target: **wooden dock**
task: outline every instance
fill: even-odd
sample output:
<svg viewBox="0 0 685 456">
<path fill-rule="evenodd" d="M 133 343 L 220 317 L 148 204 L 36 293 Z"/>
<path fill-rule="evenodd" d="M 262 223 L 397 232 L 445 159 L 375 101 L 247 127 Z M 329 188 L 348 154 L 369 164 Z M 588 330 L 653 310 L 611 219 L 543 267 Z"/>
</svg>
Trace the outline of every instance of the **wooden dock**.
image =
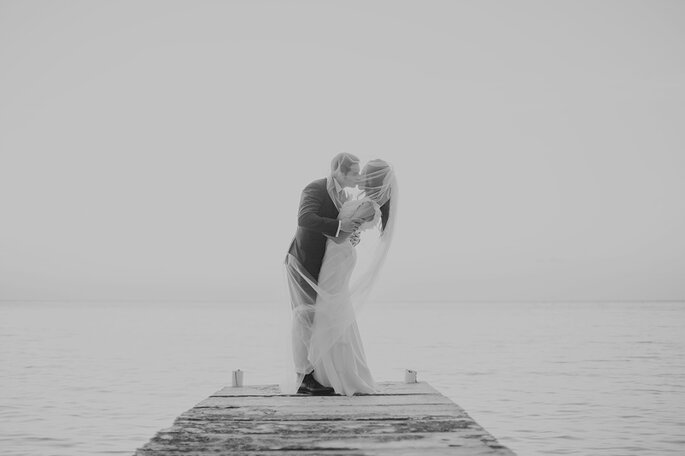
<svg viewBox="0 0 685 456">
<path fill-rule="evenodd" d="M 135 452 L 135 456 L 187 455 L 191 456 L 210 455 L 345 455 L 501 455 L 514 456 L 513 452 L 500 444 L 461 408 L 424 381 L 415 384 L 395 383 L 381 383 L 379 394 L 348 397 L 344 396 L 323 396 L 283 395 L 277 385 L 234 387 L 225 387 L 215 393 L 178 417 L 170 428 L 161 430 L 146 444 Z"/>
</svg>

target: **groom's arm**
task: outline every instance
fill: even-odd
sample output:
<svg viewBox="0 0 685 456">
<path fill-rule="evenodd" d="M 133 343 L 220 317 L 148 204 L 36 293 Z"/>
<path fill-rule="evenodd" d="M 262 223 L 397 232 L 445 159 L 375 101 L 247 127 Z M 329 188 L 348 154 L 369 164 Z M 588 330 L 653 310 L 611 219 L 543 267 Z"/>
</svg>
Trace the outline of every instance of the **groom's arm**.
<svg viewBox="0 0 685 456">
<path fill-rule="evenodd" d="M 341 226 L 341 222 L 336 219 L 325 217 L 319 215 L 324 202 L 324 196 L 318 188 L 314 184 L 310 184 L 302 192 L 298 214 L 298 225 L 303 228 L 319 232 L 333 237 L 337 237 L 340 231 Z"/>
</svg>

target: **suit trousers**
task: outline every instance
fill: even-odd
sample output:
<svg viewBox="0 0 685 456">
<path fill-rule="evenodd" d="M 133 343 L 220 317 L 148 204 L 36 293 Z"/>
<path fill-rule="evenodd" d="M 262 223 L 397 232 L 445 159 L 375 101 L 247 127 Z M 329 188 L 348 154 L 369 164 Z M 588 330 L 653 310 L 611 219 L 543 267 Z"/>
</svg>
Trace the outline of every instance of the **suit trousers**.
<svg viewBox="0 0 685 456">
<path fill-rule="evenodd" d="M 292 312 L 292 340 L 293 358 L 296 370 L 300 374 L 310 374 L 314 369 L 308 358 L 312 327 L 314 322 L 315 310 L 315 306 L 317 295 L 315 290 L 303 276 L 298 267 L 293 266 L 294 258 L 290 257 L 286 261 L 288 273 L 288 281 Z"/>
</svg>

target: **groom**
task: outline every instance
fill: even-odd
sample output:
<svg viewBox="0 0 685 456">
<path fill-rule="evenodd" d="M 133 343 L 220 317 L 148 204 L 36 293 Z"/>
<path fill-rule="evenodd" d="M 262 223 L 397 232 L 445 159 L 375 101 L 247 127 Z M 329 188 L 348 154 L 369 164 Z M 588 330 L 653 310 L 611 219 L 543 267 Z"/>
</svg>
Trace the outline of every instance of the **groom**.
<svg viewBox="0 0 685 456">
<path fill-rule="evenodd" d="M 360 222 L 352 219 L 337 220 L 339 209 L 346 198 L 344 187 L 355 187 L 359 180 L 360 166 L 358 157 L 348 153 L 340 153 L 334 157 L 331 163 L 331 172 L 328 177 L 313 181 L 303 189 L 299 206 L 297 231 L 288 252 L 295 257 L 310 276 L 313 282 L 317 283 L 326 247 L 327 236 L 335 238 L 349 235 L 359 227 Z M 333 389 L 322 385 L 313 376 L 313 366 L 309 363 L 307 350 L 304 344 L 294 347 L 295 364 L 301 370 L 300 374 L 305 374 L 298 393 L 316 395 L 333 393 Z M 300 276 L 298 286 L 305 292 L 312 307 L 311 319 L 315 311 L 316 291 Z"/>
</svg>

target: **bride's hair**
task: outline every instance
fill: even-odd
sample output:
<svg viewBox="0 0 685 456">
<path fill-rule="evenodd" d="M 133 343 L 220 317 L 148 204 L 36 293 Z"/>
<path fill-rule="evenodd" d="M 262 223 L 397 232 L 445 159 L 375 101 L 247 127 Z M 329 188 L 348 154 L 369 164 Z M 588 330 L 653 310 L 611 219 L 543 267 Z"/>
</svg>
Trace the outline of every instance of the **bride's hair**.
<svg viewBox="0 0 685 456">
<path fill-rule="evenodd" d="M 379 159 L 375 159 L 368 162 L 364 167 L 361 173 L 361 182 L 359 186 L 366 196 L 372 199 L 381 207 L 390 199 L 392 190 L 393 170 L 392 166 L 383 160 Z"/>
<path fill-rule="evenodd" d="M 343 175 L 347 175 L 350 171 L 353 164 L 357 164 L 360 162 L 359 158 L 352 154 L 345 152 L 343 152 L 338 154 L 332 159 L 331 164 L 331 172 L 333 173 L 339 170 Z"/>
<path fill-rule="evenodd" d="M 363 186 L 370 189 L 379 188 L 383 186 L 386 177 L 390 169 L 390 165 L 382 159 L 375 159 L 368 162 L 364 167 L 361 173 L 363 180 Z"/>
</svg>

